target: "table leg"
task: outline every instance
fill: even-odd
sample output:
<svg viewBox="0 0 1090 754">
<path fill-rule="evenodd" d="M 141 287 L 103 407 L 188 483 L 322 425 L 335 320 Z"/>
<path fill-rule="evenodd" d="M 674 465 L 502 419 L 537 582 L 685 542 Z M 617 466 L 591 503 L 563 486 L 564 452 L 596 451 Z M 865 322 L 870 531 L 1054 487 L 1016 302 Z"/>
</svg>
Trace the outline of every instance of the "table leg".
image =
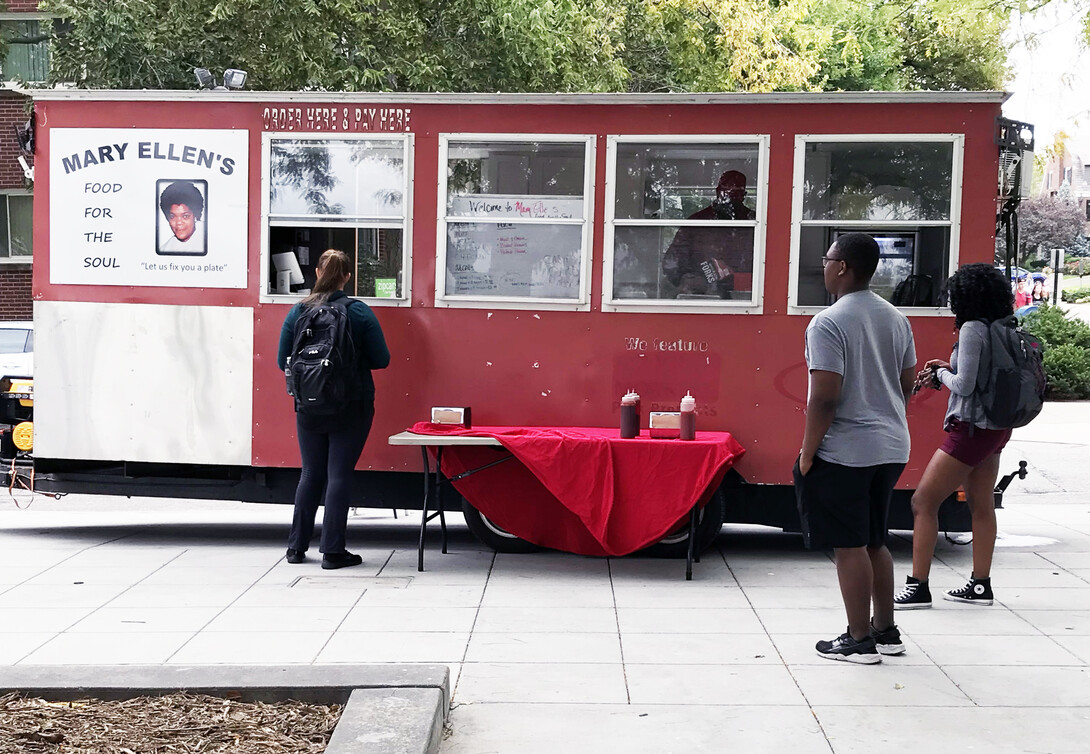
<svg viewBox="0 0 1090 754">
<path fill-rule="evenodd" d="M 437 459 L 435 477 L 435 486 L 438 512 L 441 529 L 441 552 L 447 555 L 447 532 L 445 520 L 441 481 L 441 459 L 443 450 L 443 446 L 439 446 L 437 452 Z"/>
<path fill-rule="evenodd" d="M 422 456 L 424 469 L 424 493 L 419 537 L 418 556 L 418 572 L 424 572 L 424 551 L 426 526 L 428 519 L 428 508 L 429 498 L 431 494 L 431 480 L 430 465 L 427 448 L 421 445 Z"/>
<path fill-rule="evenodd" d="M 698 504 L 694 504 L 690 512 L 688 545 L 686 571 L 686 580 L 692 580 L 692 565 L 694 558 L 696 532 L 697 528 Z"/>
</svg>

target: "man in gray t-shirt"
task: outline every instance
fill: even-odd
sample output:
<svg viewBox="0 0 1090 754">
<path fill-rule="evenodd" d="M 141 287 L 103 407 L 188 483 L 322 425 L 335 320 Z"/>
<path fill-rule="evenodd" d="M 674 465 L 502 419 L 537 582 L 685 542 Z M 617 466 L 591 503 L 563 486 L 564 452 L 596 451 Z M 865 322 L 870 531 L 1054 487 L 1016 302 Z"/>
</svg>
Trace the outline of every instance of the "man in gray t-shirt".
<svg viewBox="0 0 1090 754">
<path fill-rule="evenodd" d="M 914 382 L 916 358 L 911 328 L 906 317 L 868 288 L 880 257 L 877 243 L 869 235 L 854 233 L 839 237 L 823 258 L 825 288 L 838 299 L 833 305 L 813 318 L 806 331 L 806 359 L 810 377 L 804 438 L 794 475 L 801 522 L 807 546 L 814 549 L 833 548 L 849 631 L 834 640 L 817 642 L 816 650 L 822 657 L 867 664 L 879 663 L 881 654 L 900 654 L 905 651 L 893 619 L 893 563 L 885 544 L 888 507 L 895 484 L 909 457 L 909 435 L 904 408 Z"/>
</svg>

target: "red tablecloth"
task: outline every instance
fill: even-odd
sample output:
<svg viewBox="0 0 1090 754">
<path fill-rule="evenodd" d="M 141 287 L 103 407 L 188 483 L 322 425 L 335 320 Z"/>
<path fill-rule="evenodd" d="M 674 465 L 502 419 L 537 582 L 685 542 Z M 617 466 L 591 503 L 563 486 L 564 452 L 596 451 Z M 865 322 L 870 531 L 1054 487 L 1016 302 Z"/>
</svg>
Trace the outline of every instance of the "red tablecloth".
<svg viewBox="0 0 1090 754">
<path fill-rule="evenodd" d="M 735 460 L 746 451 L 728 432 L 698 432 L 695 441 L 649 439 L 646 430 L 639 439 L 619 439 L 617 429 L 553 427 L 475 427 L 469 430 L 422 422 L 411 427 L 413 433 L 435 435 L 489 436 L 498 440 L 516 459 L 470 475 L 454 483 L 459 492 L 489 519 L 519 537 L 542 546 L 587 555 L 625 555 L 652 544 L 677 527 L 695 503 L 705 504 Z M 443 452 L 443 471 L 449 478 L 497 459 L 504 450 L 485 446 L 447 446 Z"/>
</svg>

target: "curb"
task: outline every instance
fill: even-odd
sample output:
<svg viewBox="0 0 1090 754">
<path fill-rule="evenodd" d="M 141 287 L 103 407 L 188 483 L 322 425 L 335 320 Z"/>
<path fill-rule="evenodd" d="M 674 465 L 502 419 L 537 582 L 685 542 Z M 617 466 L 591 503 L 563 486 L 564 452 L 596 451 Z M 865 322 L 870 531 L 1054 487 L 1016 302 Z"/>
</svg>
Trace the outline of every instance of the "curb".
<svg viewBox="0 0 1090 754">
<path fill-rule="evenodd" d="M 185 665 L 69 666 L 31 665 L 0 667 L 0 693 L 16 691 L 57 701 L 67 701 L 90 696 L 113 699 L 187 691 L 215 696 L 229 695 L 245 701 L 273 702 L 291 698 L 302 702 L 344 705 L 342 715 L 326 749 L 327 754 L 436 754 L 450 703 L 449 669 L 446 665 L 383 664 L 379 665 L 189 666 Z"/>
</svg>

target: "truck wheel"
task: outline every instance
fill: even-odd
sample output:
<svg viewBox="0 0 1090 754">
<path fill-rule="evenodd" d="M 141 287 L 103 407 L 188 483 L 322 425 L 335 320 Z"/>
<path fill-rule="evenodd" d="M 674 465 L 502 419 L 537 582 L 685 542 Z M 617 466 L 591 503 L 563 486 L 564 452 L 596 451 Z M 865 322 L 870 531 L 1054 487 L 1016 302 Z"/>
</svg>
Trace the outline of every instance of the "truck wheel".
<svg viewBox="0 0 1090 754">
<path fill-rule="evenodd" d="M 717 490 L 713 497 L 698 514 L 695 553 L 701 553 L 711 546 L 722 528 L 726 514 L 726 503 L 722 490 Z M 688 551 L 688 534 L 689 518 L 688 513 L 673 530 L 656 543 L 640 551 L 638 555 L 661 558 L 686 558 Z"/>
<path fill-rule="evenodd" d="M 539 547 L 508 532 L 490 520 L 463 498 L 463 512 L 466 523 L 471 532 L 483 543 L 498 552 L 505 553 L 528 553 L 538 551 Z"/>
</svg>

